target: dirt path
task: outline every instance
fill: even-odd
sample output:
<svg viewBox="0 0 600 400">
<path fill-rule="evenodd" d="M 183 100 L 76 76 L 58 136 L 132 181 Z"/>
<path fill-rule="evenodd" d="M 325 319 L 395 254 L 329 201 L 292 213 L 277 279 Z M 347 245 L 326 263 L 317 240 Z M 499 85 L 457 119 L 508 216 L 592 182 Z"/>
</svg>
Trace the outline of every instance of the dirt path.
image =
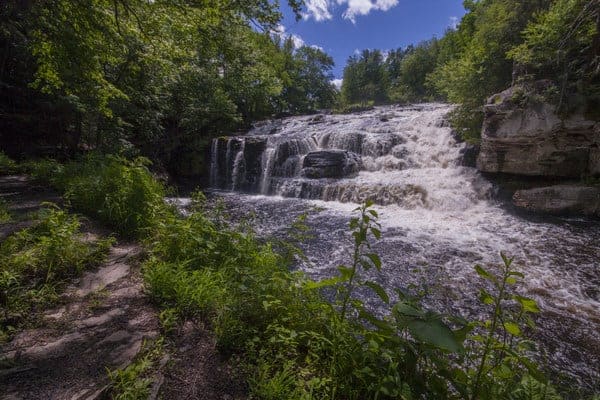
<svg viewBox="0 0 600 400">
<path fill-rule="evenodd" d="M 70 285 L 61 297 L 60 305 L 42 314 L 38 327 L 20 332 L 10 342 L 0 345 L 0 399 L 41 399 L 90 400 L 107 398 L 108 381 L 107 368 L 113 369 L 128 366 L 139 351 L 144 340 L 159 337 L 158 311 L 152 306 L 144 293 L 139 265 L 142 254 L 142 248 L 136 243 L 119 242 L 112 247 L 106 263 L 95 271 L 89 271 Z M 168 343 L 168 362 L 155 374 L 156 380 L 151 397 L 165 399 L 186 399 L 229 400 L 246 398 L 242 382 L 233 377 L 230 365 L 219 356 L 211 332 L 187 322 Z M 22 176 L 0 177 L 0 196 L 7 201 L 16 221 L 0 225 L 0 241 L 9 235 L 32 224 L 26 214 L 40 208 L 43 202 L 61 203 L 61 198 L 48 189 L 34 185 Z M 81 229 L 91 236 L 109 233 L 88 220 Z"/>
</svg>

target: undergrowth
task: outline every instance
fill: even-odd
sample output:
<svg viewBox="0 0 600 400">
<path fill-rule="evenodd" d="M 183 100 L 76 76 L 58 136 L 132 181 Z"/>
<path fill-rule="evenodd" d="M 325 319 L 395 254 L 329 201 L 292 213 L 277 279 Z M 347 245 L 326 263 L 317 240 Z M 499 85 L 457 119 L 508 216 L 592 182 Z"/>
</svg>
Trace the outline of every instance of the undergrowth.
<svg viewBox="0 0 600 400">
<path fill-rule="evenodd" d="M 17 166 L 15 162 L 7 156 L 4 152 L 0 151 L 0 176 L 10 174 L 14 172 Z"/>
<path fill-rule="evenodd" d="M 552 400 L 560 398 L 534 360 L 535 348 L 523 333 L 533 328 L 532 315 L 539 312 L 535 301 L 515 294 L 514 287 L 524 277 L 512 267 L 512 260 L 504 255 L 499 268 L 476 266 L 475 270 L 485 282 L 479 297 L 482 305 L 489 310 L 489 317 L 482 321 L 469 321 L 457 315 L 440 314 L 424 307 L 418 295 L 400 290 L 390 293 L 376 283 L 365 279 L 364 270 L 383 268 L 381 260 L 371 249 L 371 243 L 380 237 L 377 212 L 368 203 L 359 208 L 349 227 L 354 246 L 347 265 L 339 265 L 336 276 L 315 282 L 302 273 L 290 271 L 290 263 L 301 254 L 295 246 L 270 243 L 258 240 L 248 223 L 236 227 L 220 212 L 211 215 L 201 194 L 193 197 L 190 215 L 183 217 L 163 202 L 164 189 L 152 177 L 143 160 L 126 161 L 119 158 L 95 156 L 71 165 L 39 168 L 41 178 L 49 168 L 53 170 L 48 179 L 67 196 L 73 206 L 100 218 L 123 234 L 142 237 L 150 255 L 143 266 L 146 292 L 163 310 L 160 314 L 162 330 L 168 337 L 184 319 L 200 319 L 213 329 L 221 353 L 241 355 L 249 385 L 250 397 L 254 399 L 530 399 Z M 388 310 L 383 313 L 374 314 L 355 293 L 371 291 Z M 111 377 L 127 389 L 130 376 L 144 375 L 146 368 L 133 367 Z M 147 382 L 146 382 L 135 392 L 146 393 Z M 306 230 L 299 229 L 298 237 L 306 236 Z"/>
<path fill-rule="evenodd" d="M 60 164 L 52 160 L 41 160 L 25 164 L 24 169 L 30 173 L 33 178 L 49 184 L 62 193 L 70 206 L 111 226 L 122 236 L 140 238 L 152 231 L 167 209 L 164 199 L 165 189 L 158 181 L 153 178 L 148 169 L 149 161 L 143 158 L 138 158 L 132 161 L 116 156 L 92 154 L 82 160 L 64 164 Z"/>
<path fill-rule="evenodd" d="M 4 340 L 38 310 L 45 308 L 56 301 L 61 289 L 67 280 L 78 275 L 85 269 L 98 265 L 103 261 L 112 242 L 112 238 L 91 241 L 84 238 L 80 231 L 80 223 L 78 219 L 53 205 L 48 204 L 39 213 L 39 219 L 35 225 L 11 235 L 0 244 L 0 302 L 2 309 L 0 316 L 0 335 Z"/>
<path fill-rule="evenodd" d="M 247 227 L 232 227 L 219 218 L 209 218 L 202 206 L 203 198 L 196 197 L 189 218 L 171 217 L 161 223 L 148 244 L 152 254 L 144 269 L 147 291 L 157 304 L 165 308 L 164 319 L 170 331 L 175 321 L 187 318 L 200 318 L 210 323 L 216 335 L 219 348 L 225 353 L 244 353 L 251 397 L 258 399 L 503 399 L 555 399 L 559 397 L 534 362 L 528 357 L 533 351 L 531 343 L 523 338 L 524 327 L 532 324 L 530 315 L 538 311 L 534 300 L 516 295 L 510 288 L 523 276 L 511 268 L 512 261 L 504 256 L 502 266 L 493 273 L 477 265 L 476 270 L 495 290 L 481 292 L 481 302 L 490 308 L 490 318 L 485 321 L 466 321 L 458 316 L 444 315 L 423 308 L 418 297 L 398 290 L 394 297 L 374 282 L 364 280 L 362 270 L 382 267 L 379 257 L 370 250 L 370 242 L 380 237 L 376 212 L 367 204 L 358 209 L 358 217 L 352 219 L 350 226 L 354 243 L 349 265 L 339 266 L 337 276 L 315 283 L 300 272 L 289 272 L 288 256 L 276 253 L 269 243 L 261 243 Z M 390 308 L 385 316 L 374 314 L 354 295 L 358 287 L 367 288 Z M 324 291 L 337 293 L 332 301 L 325 299 Z"/>
<path fill-rule="evenodd" d="M 125 368 L 112 370 L 108 370 L 108 375 L 111 382 L 111 386 L 109 390 L 110 398 L 114 400 L 145 400 L 149 398 L 153 382 L 153 374 L 159 365 L 159 363 L 164 355 L 163 340 L 164 339 L 160 338 L 154 341 L 145 341 L 140 351 L 133 362 Z"/>
<path fill-rule="evenodd" d="M 0 224 L 5 223 L 11 221 L 12 217 L 10 211 L 9 211 L 7 202 L 4 199 L 0 198 Z"/>
</svg>

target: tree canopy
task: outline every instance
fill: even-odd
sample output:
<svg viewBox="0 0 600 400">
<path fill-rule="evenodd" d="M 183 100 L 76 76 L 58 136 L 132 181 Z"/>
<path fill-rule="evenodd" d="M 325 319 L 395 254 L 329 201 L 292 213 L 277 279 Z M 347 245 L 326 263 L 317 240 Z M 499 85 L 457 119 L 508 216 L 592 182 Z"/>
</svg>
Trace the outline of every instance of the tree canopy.
<svg viewBox="0 0 600 400">
<path fill-rule="evenodd" d="M 129 143 L 156 157 L 177 145 L 205 142 L 212 136 L 233 131 L 253 121 L 281 113 L 306 112 L 331 105 L 335 96 L 330 73 L 334 61 L 320 49 L 307 47 L 295 48 L 290 40 L 282 40 L 274 33 L 281 16 L 277 3 L 265 0 L 234 1 L 148 0 L 50 0 L 39 2 L 8 0 L 0 4 L 0 73 L 2 142 L 19 151 L 26 151 L 27 146 L 45 144 L 71 151 L 82 147 L 113 148 Z M 289 0 L 290 5 L 298 13 L 303 2 Z"/>
<path fill-rule="evenodd" d="M 467 139 L 477 140 L 483 116 L 482 107 L 486 98 L 516 83 L 547 78 L 559 88 L 548 100 L 554 101 L 561 111 L 584 107 L 590 110 L 600 106 L 600 87 L 598 82 L 600 69 L 600 0 L 464 0 L 467 12 L 455 29 L 449 29 L 442 38 L 435 38 L 417 45 L 391 51 L 383 58 L 380 50 L 366 50 L 359 56 L 350 57 L 344 72 L 341 101 L 347 104 L 366 102 L 384 103 L 391 102 L 411 102 L 437 100 L 449 101 L 458 105 L 452 116 L 454 124 Z M 377 74 L 366 74 L 367 69 L 376 70 Z"/>
</svg>

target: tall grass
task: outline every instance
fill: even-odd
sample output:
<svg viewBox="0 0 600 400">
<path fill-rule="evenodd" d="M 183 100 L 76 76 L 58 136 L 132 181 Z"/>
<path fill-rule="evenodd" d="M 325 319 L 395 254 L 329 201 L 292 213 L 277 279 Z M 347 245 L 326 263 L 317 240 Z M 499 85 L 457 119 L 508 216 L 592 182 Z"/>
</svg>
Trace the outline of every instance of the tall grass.
<svg viewBox="0 0 600 400">
<path fill-rule="evenodd" d="M 77 218 L 49 204 L 39 212 L 39 221 L 33 226 L 13 234 L 0 244 L 0 302 L 2 309 L 0 316 L 0 337 L 5 338 L 20 325 L 27 320 L 30 314 L 51 304 L 56 300 L 61 287 L 68 279 L 78 275 L 85 269 L 97 265 L 103 261 L 112 242 L 112 238 L 93 241 L 86 240 L 80 232 L 80 223 Z"/>
<path fill-rule="evenodd" d="M 149 161 L 143 158 L 138 158 L 132 161 L 116 156 L 92 154 L 80 161 L 71 162 L 63 165 L 51 160 L 43 160 L 27 164 L 25 168 L 35 179 L 49 184 L 61 192 L 73 208 L 87 214 L 113 227 L 121 236 L 139 238 L 153 230 L 168 208 L 164 202 L 165 190 L 162 184 L 153 178 L 148 169 Z"/>
<path fill-rule="evenodd" d="M 16 163 L 11 159 L 4 153 L 0 150 L 0 176 L 5 175 L 7 175 L 15 172 L 16 167 Z"/>
</svg>

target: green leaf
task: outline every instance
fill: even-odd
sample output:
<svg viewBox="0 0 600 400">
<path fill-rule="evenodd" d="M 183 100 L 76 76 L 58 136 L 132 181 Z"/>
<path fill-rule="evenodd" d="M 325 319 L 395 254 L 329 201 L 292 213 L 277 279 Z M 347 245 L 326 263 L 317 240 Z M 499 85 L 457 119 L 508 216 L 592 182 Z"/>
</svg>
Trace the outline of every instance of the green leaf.
<svg viewBox="0 0 600 400">
<path fill-rule="evenodd" d="M 481 277 L 487 280 L 494 282 L 496 282 L 496 278 L 482 267 L 479 265 L 475 265 L 474 269 Z"/>
<path fill-rule="evenodd" d="M 521 335 L 521 331 L 519 327 L 516 323 L 512 322 L 506 322 L 503 324 L 506 331 L 513 336 L 519 336 Z"/>
<path fill-rule="evenodd" d="M 445 325 L 442 321 L 435 319 L 430 320 L 417 320 L 413 321 L 408 324 L 408 329 L 412 336 L 423 343 L 434 346 L 441 349 L 453 352 L 459 352 L 463 349 L 462 345 L 455 337 L 451 329 Z"/>
<path fill-rule="evenodd" d="M 353 270 L 350 268 L 343 265 L 341 265 L 337 267 L 337 268 L 341 275 L 341 279 L 345 281 L 351 278 L 353 274 Z"/>
<path fill-rule="evenodd" d="M 374 282 L 369 281 L 365 281 L 367 282 L 364 282 L 364 285 L 370 288 L 377 294 L 379 298 L 387 304 L 389 304 L 390 300 L 389 297 L 383 287 L 382 287 L 378 284 Z"/>
<path fill-rule="evenodd" d="M 513 258 L 509 258 L 503 253 L 501 253 L 501 256 L 505 266 L 508 268 L 512 263 L 513 262 Z"/>
<path fill-rule="evenodd" d="M 380 239 L 382 235 L 380 230 L 376 228 L 371 228 L 371 231 L 373 235 L 376 239 Z"/>
<path fill-rule="evenodd" d="M 533 299 L 525 297 L 520 296 L 516 295 L 518 296 L 514 296 L 515 300 L 522 306 L 523 310 L 523 311 L 533 313 L 539 313 L 540 311 L 536 301 Z"/>
<path fill-rule="evenodd" d="M 490 305 L 494 303 L 494 299 L 485 289 L 481 289 L 479 298 L 482 303 Z"/>
<path fill-rule="evenodd" d="M 368 253 L 366 255 L 378 271 L 381 271 L 381 268 L 382 264 L 379 256 L 375 253 Z"/>
<path fill-rule="evenodd" d="M 334 277 L 317 281 L 310 280 L 304 283 L 304 288 L 308 290 L 320 289 L 321 288 L 334 286 L 342 281 L 342 277 L 338 276 Z"/>
<path fill-rule="evenodd" d="M 398 314 L 402 316 L 423 317 L 425 316 L 425 313 L 409 304 L 404 302 L 399 302 L 393 307 L 393 311 Z"/>
</svg>

